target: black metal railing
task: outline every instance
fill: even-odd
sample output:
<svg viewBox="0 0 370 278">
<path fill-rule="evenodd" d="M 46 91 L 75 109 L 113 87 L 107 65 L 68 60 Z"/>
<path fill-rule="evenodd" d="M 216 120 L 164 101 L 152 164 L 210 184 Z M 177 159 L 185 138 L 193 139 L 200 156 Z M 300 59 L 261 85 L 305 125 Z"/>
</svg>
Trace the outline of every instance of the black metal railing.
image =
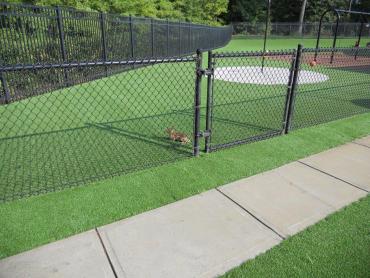
<svg viewBox="0 0 370 278">
<path fill-rule="evenodd" d="M 70 8 L 25 5 L 6 3 L 0 3 L 0 65 L 4 66 L 86 62 L 95 61 L 103 62 L 157 58 L 182 57 L 194 54 L 198 48 L 204 51 L 221 47 L 227 44 L 231 38 L 232 26 L 216 27 L 185 22 L 154 19 L 93 12 L 82 11 Z M 132 68 L 116 66 L 84 68 L 82 71 L 78 70 L 78 77 L 67 69 L 63 70 L 64 85 L 69 86 L 111 75 Z M 8 95 L 7 103 L 35 95 L 26 88 L 19 87 L 17 91 Z M 39 78 L 41 83 L 46 80 L 34 73 L 30 78 L 35 79 Z M 43 88 L 38 88 L 37 95 L 44 93 Z M 52 77 L 47 88 L 51 88 L 54 81 Z"/>
</svg>

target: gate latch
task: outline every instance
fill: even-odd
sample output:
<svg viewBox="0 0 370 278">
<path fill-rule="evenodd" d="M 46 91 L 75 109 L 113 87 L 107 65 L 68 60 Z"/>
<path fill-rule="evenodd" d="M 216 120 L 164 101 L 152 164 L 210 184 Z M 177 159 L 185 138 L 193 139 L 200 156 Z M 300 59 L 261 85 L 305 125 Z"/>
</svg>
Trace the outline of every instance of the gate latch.
<svg viewBox="0 0 370 278">
<path fill-rule="evenodd" d="M 214 69 L 212 68 L 210 69 L 201 69 L 197 70 L 197 73 L 200 77 L 201 75 L 210 76 L 214 74 Z"/>
<path fill-rule="evenodd" d="M 210 137 L 211 133 L 211 130 L 204 130 L 206 131 L 201 131 L 201 137 L 208 138 L 206 137 Z"/>
</svg>

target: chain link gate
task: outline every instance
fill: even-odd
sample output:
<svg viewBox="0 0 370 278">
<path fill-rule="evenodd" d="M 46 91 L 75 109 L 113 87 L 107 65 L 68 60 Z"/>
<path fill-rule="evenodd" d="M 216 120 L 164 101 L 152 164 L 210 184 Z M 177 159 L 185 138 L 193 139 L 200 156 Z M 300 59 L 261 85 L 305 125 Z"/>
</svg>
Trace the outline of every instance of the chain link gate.
<svg viewBox="0 0 370 278">
<path fill-rule="evenodd" d="M 202 134 L 205 138 L 205 147 L 207 153 L 215 150 L 249 142 L 256 141 L 283 134 L 288 132 L 290 123 L 290 117 L 292 113 L 293 94 L 299 69 L 299 58 L 301 54 L 301 46 L 297 50 L 277 51 L 265 53 L 261 52 L 215 53 L 208 52 L 208 69 L 203 71 L 207 78 L 206 131 Z M 265 59 L 265 67 L 261 66 L 261 59 Z"/>
</svg>

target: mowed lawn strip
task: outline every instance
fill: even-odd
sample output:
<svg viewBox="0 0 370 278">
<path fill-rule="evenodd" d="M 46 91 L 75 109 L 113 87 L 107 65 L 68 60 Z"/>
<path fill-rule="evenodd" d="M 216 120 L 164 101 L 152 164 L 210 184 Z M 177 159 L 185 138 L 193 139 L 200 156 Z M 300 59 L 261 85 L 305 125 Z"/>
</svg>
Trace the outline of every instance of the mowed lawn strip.
<svg viewBox="0 0 370 278">
<path fill-rule="evenodd" d="M 188 159 L 174 163 L 94 183 L 81 187 L 76 188 L 1 204 L 0 209 L 1 220 L 0 237 L 0 259 L 56 240 L 147 211 L 221 185 L 274 168 L 287 163 L 350 141 L 363 136 L 370 134 L 370 114 L 363 114 L 350 118 L 296 131 L 288 135 L 203 155 L 197 159 Z"/>
<path fill-rule="evenodd" d="M 370 269 L 370 237 L 369 233 L 370 221 L 370 195 L 357 202 L 333 214 L 315 225 L 283 242 L 265 253 L 235 269 L 226 274 L 223 278 L 240 277 L 369 277 Z"/>
</svg>

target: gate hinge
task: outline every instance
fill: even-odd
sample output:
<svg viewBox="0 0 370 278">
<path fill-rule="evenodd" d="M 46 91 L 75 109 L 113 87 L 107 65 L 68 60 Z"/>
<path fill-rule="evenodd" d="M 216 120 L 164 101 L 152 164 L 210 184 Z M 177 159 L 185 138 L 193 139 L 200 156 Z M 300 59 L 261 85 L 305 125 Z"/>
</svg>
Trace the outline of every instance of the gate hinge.
<svg viewBox="0 0 370 278">
<path fill-rule="evenodd" d="M 204 75 L 205 76 L 210 76 L 214 74 L 214 69 L 212 68 L 210 69 L 198 69 L 197 71 L 197 75 L 200 76 Z"/>
<path fill-rule="evenodd" d="M 206 137 L 210 137 L 211 133 L 211 130 L 203 130 L 205 131 L 201 131 L 201 137 L 208 138 Z"/>
</svg>

